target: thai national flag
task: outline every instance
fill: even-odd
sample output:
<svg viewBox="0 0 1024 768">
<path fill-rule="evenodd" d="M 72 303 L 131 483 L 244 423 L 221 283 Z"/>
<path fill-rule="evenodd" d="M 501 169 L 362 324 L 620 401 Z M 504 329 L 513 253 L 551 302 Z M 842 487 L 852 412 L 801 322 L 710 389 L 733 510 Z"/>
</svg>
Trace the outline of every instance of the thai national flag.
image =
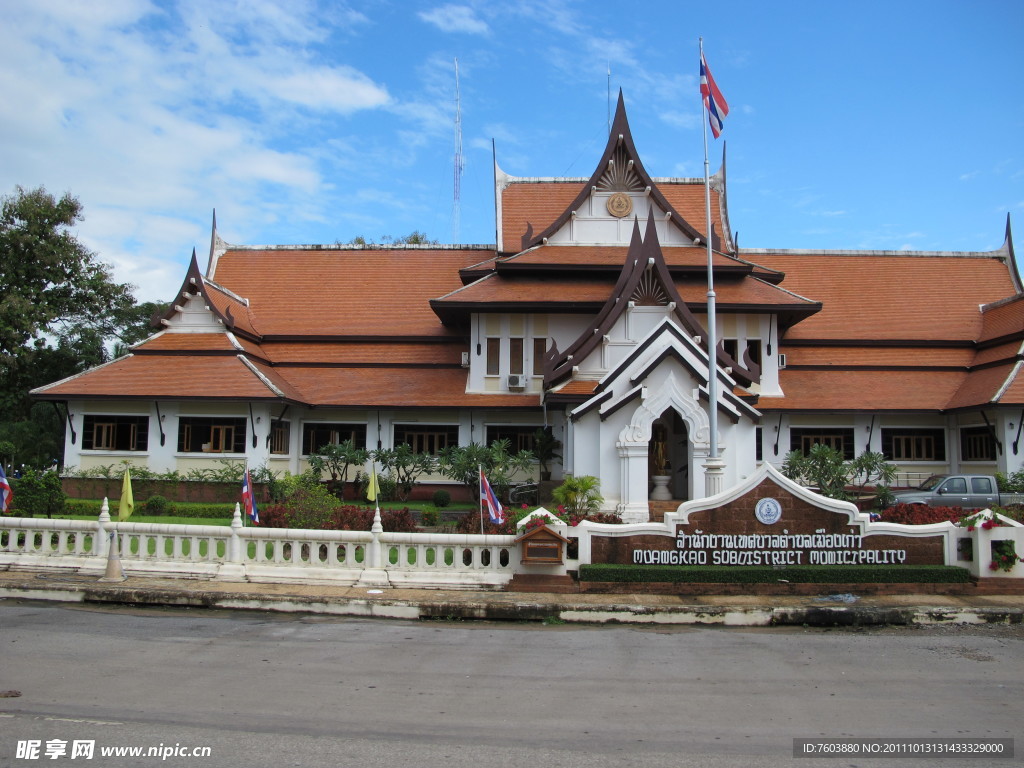
<svg viewBox="0 0 1024 768">
<path fill-rule="evenodd" d="M 708 113 L 709 123 L 714 137 L 718 138 L 721 133 L 724 119 L 728 114 L 729 110 L 727 102 L 718 88 L 708 67 L 703 52 L 701 52 L 700 63 L 700 91 L 702 95 L 705 107 Z"/>
<path fill-rule="evenodd" d="M 259 525 L 259 516 L 248 468 L 246 468 L 243 478 L 242 491 L 242 498 L 246 513 L 249 517 L 254 525 Z"/>
<path fill-rule="evenodd" d="M 505 520 L 503 508 L 481 468 L 480 473 L 481 501 L 487 507 L 490 519 L 494 524 L 502 524 Z"/>
<path fill-rule="evenodd" d="M 13 490 L 9 483 L 1 465 L 0 466 L 0 513 L 7 513 L 11 507 L 13 496 Z"/>
</svg>

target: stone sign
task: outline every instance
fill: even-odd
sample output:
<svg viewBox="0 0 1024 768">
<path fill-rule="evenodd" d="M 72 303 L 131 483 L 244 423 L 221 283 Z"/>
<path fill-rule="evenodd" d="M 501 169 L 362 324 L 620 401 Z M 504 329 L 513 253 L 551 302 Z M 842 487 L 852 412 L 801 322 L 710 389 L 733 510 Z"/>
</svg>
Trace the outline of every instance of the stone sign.
<svg viewBox="0 0 1024 768">
<path fill-rule="evenodd" d="M 684 504 L 677 513 L 667 513 L 663 527 L 654 523 L 623 535 L 603 535 L 595 531 L 591 539 L 591 562 L 654 565 L 749 566 L 852 565 L 943 565 L 946 561 L 948 532 L 933 526 L 902 526 L 890 523 L 874 523 L 852 504 L 821 497 L 797 486 L 767 465 L 753 479 L 717 497 Z"/>
</svg>

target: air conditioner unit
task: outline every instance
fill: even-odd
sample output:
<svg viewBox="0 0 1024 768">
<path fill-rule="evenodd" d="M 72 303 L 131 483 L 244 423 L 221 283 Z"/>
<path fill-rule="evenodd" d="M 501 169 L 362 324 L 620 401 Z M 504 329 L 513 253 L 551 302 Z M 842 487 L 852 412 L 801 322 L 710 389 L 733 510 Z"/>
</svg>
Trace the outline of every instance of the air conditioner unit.
<svg viewBox="0 0 1024 768">
<path fill-rule="evenodd" d="M 786 354 L 778 354 L 778 367 L 781 369 L 786 368 Z"/>
<path fill-rule="evenodd" d="M 461 354 L 461 367 L 470 367 L 470 353 L 467 351 L 463 351 Z"/>
<path fill-rule="evenodd" d="M 509 375 L 507 381 L 508 390 L 524 390 L 526 386 L 526 377 L 523 375 Z"/>
</svg>

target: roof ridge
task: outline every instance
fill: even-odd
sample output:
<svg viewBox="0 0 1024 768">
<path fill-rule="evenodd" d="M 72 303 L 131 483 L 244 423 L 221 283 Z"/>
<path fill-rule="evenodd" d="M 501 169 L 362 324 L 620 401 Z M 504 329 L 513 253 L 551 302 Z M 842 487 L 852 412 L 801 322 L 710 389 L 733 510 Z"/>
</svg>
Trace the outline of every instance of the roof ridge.
<svg viewBox="0 0 1024 768">
<path fill-rule="evenodd" d="M 868 250 L 824 249 L 801 249 L 743 248 L 737 251 L 737 257 L 742 258 L 745 254 L 764 255 L 803 255 L 826 256 L 865 256 L 944 257 L 981 258 L 1005 257 L 1005 251 L 1001 248 L 988 251 L 927 251 L 905 250 Z"/>
<path fill-rule="evenodd" d="M 754 275 L 751 274 L 746 276 L 747 279 L 751 279 L 787 294 L 795 298 L 815 304 L 822 304 L 822 302 L 810 298 L 796 293 L 795 292 L 781 286 L 767 281 Z"/>
<path fill-rule="evenodd" d="M 228 297 L 235 300 L 240 304 L 248 308 L 250 306 L 250 302 L 248 298 L 243 297 L 218 283 L 210 278 L 204 276 L 203 280 L 204 284 L 217 290 L 224 294 Z"/>
<path fill-rule="evenodd" d="M 1024 293 L 1018 293 L 1013 295 L 987 304 L 983 304 L 980 306 L 980 310 L 983 314 L 989 311 L 1011 304 L 1024 298 Z"/>
<path fill-rule="evenodd" d="M 305 250 L 322 251 L 340 251 L 394 250 L 421 251 L 444 250 L 452 251 L 471 250 L 488 250 L 493 251 L 497 248 L 495 244 L 438 244 L 434 245 L 422 244 L 347 244 L 336 243 L 332 244 L 274 244 L 252 245 L 230 245 L 227 251 L 245 251 L 268 250 L 295 251 Z"/>
<path fill-rule="evenodd" d="M 498 277 L 496 272 L 491 272 L 466 285 L 461 286 L 450 292 L 439 297 L 428 300 L 431 302 L 444 300 L 458 293 L 466 290 L 477 285 L 485 280 Z"/>
</svg>

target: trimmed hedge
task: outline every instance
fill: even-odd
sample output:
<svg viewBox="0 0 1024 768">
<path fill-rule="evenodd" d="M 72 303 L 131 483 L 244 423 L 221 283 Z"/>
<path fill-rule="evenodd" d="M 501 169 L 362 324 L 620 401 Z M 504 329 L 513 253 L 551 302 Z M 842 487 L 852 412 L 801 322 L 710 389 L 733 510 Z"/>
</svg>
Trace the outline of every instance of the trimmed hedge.
<svg viewBox="0 0 1024 768">
<path fill-rule="evenodd" d="M 223 504 L 178 503 L 167 508 L 162 514 L 169 516 L 209 519 L 219 519 L 230 518 L 233 514 L 234 504 Z M 76 499 L 66 499 L 62 513 L 98 517 L 102 506 L 102 501 L 98 500 Z M 150 516 L 158 513 L 151 511 L 136 499 L 135 513 Z M 117 517 L 119 498 L 108 499 L 108 506 L 111 517 Z"/>
<path fill-rule="evenodd" d="M 617 564 L 583 564 L 579 570 L 579 580 L 596 582 L 679 583 L 776 583 L 783 581 L 799 583 L 967 583 L 970 579 L 969 571 L 963 567 L 926 565 L 884 566 L 867 565 L 855 566 L 802 566 L 781 568 L 754 566 L 723 567 L 719 566 L 660 566 Z"/>
</svg>

